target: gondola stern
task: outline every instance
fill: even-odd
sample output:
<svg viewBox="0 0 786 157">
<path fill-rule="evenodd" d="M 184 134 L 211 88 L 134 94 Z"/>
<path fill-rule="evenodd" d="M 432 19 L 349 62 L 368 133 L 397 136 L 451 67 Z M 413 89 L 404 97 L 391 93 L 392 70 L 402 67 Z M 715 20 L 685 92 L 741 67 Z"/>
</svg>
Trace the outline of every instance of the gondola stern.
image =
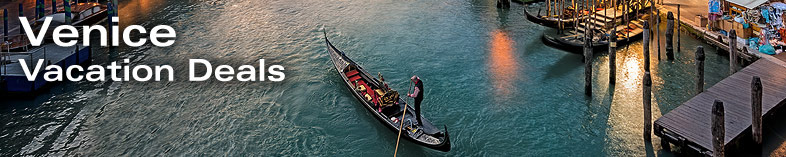
<svg viewBox="0 0 786 157">
<path fill-rule="evenodd" d="M 440 143 L 436 149 L 440 151 L 447 152 L 451 150 L 451 147 L 450 136 L 446 125 L 444 125 L 445 135 L 445 140 L 441 143 Z"/>
</svg>

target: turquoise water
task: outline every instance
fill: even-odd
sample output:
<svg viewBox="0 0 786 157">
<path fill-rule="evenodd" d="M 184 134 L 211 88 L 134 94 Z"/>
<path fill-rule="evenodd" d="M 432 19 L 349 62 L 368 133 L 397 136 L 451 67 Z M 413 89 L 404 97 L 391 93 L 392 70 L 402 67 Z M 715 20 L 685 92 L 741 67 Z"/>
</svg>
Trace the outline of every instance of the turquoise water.
<svg viewBox="0 0 786 157">
<path fill-rule="evenodd" d="M 407 1 L 352 1 L 198 0 L 188 1 L 130 0 L 120 2 L 121 25 L 139 24 L 149 28 L 163 23 L 177 29 L 178 37 L 174 46 L 164 48 L 148 45 L 141 47 L 95 48 L 94 63 L 103 65 L 128 58 L 133 64 L 172 65 L 177 73 L 176 82 L 73 82 L 61 83 L 32 100 L 6 100 L 0 107 L 0 143 L 0 155 L 84 155 L 88 156 L 147 155 L 299 155 L 364 156 L 393 154 L 397 135 L 379 123 L 347 92 L 328 57 L 322 34 L 323 29 L 335 45 L 372 73 L 381 72 L 393 88 L 403 91 L 407 89 L 407 79 L 415 73 L 425 81 L 424 115 L 437 125 L 447 125 L 452 137 L 453 150 L 445 154 L 403 141 L 398 153 L 405 156 L 433 155 L 478 156 L 538 156 L 599 155 L 622 156 L 671 155 L 661 149 L 656 136 L 651 144 L 643 141 L 642 92 L 643 59 L 640 42 L 619 49 L 616 86 L 609 86 L 608 57 L 604 52 L 593 59 L 593 96 L 584 96 L 582 56 L 544 46 L 539 37 L 545 29 L 525 20 L 522 7 L 515 5 L 510 11 L 498 11 L 491 0 Z M 653 54 L 653 120 L 689 99 L 694 91 L 693 47 L 704 44 L 683 35 L 682 51 L 674 62 L 660 61 Z M 286 80 L 282 82 L 187 82 L 187 62 L 193 58 L 204 58 L 214 64 L 253 65 L 260 59 L 286 67 Z M 708 88 L 728 75 L 728 59 L 707 48 L 706 80 Z"/>
</svg>

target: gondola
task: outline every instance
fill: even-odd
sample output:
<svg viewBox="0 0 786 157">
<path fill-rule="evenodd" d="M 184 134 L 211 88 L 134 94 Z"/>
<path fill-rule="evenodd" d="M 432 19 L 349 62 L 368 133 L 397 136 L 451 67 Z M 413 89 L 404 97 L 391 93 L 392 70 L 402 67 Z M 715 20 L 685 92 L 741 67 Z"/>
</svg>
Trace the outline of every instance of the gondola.
<svg viewBox="0 0 786 157">
<path fill-rule="evenodd" d="M 581 34 L 563 34 L 557 33 L 551 34 L 545 33 L 542 37 L 545 44 L 550 46 L 570 52 L 575 53 L 582 53 L 583 51 L 584 42 Z M 619 46 L 628 44 L 636 40 L 640 39 L 643 33 L 643 26 L 639 22 L 633 21 L 629 26 L 622 25 L 617 28 L 618 32 L 616 34 L 617 40 L 616 44 Z M 607 39 L 609 37 L 599 36 L 595 36 L 592 41 L 592 45 L 593 51 L 604 51 L 608 49 L 609 43 Z M 602 32 L 594 34 L 603 34 Z M 595 30 L 597 32 L 601 30 L 596 30 Z"/>
<path fill-rule="evenodd" d="M 451 149 L 450 138 L 446 126 L 444 126 L 444 132 L 435 126 L 426 118 L 422 116 L 422 124 L 417 124 L 415 113 L 413 108 L 404 101 L 404 99 L 398 97 L 398 93 L 391 89 L 387 89 L 386 85 L 371 75 L 364 69 L 345 55 L 345 53 L 335 48 L 327 38 L 325 32 L 325 40 L 329 55 L 335 68 L 342 79 L 346 88 L 350 91 L 355 98 L 359 100 L 364 107 L 368 111 L 380 122 L 388 128 L 396 133 L 398 133 L 402 120 L 404 129 L 401 132 L 401 137 L 417 144 L 437 150 L 446 152 Z M 405 110 L 406 112 L 405 117 L 401 118 Z M 386 107 L 378 107 L 377 103 Z"/>
<path fill-rule="evenodd" d="M 516 3 L 522 5 L 526 5 L 542 2 L 546 0 L 530 0 L 526 1 L 522 0 L 511 0 L 511 2 Z"/>
<path fill-rule="evenodd" d="M 565 29 L 566 28 L 573 27 L 574 23 L 575 25 L 577 21 L 580 21 L 589 17 L 586 14 L 582 14 L 581 16 L 574 18 L 573 17 L 569 18 L 559 18 L 558 15 L 554 15 L 550 17 L 531 14 L 528 10 L 529 9 L 525 7 L 523 10 L 527 20 L 534 23 L 547 27 L 554 28 L 559 28 L 561 22 Z M 538 14 L 541 13 L 539 9 Z M 585 11 L 580 11 L 583 12 Z"/>
</svg>

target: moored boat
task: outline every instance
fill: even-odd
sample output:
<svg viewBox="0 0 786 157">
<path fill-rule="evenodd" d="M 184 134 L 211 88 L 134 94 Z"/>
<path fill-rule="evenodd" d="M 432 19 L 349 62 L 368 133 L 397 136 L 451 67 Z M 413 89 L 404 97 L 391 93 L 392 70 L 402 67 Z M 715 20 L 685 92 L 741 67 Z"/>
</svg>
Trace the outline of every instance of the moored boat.
<svg viewBox="0 0 786 157">
<path fill-rule="evenodd" d="M 78 3 L 71 5 L 71 25 L 76 26 L 87 26 L 96 24 L 104 20 L 108 20 L 107 17 L 107 10 L 106 6 L 99 3 L 93 2 L 86 2 L 82 3 Z M 44 22 L 47 17 L 51 17 L 52 19 L 48 27 L 44 38 L 51 42 L 51 36 L 53 32 L 56 27 L 62 25 L 66 25 L 66 13 L 64 8 L 59 8 L 56 13 L 44 16 L 44 18 L 40 18 L 35 21 L 32 27 L 35 29 L 35 33 L 42 29 Z"/>
<path fill-rule="evenodd" d="M 538 15 L 534 15 L 529 12 L 527 8 L 524 8 L 524 14 L 526 15 L 526 19 L 531 22 L 547 27 L 559 29 L 561 24 L 565 28 L 569 28 L 574 26 L 577 22 L 585 19 L 589 17 L 588 14 L 581 14 L 576 17 L 572 17 L 572 15 L 565 15 L 559 16 L 561 15 L 543 16 L 539 15 L 540 11 L 537 12 Z M 580 14 L 585 11 L 579 11 Z M 573 11 L 569 9 L 565 11 Z M 575 13 L 574 11 L 569 13 Z M 564 18 L 568 16 L 570 18 Z"/>
<path fill-rule="evenodd" d="M 71 25 L 78 26 L 88 25 L 92 25 L 97 23 L 107 18 L 107 10 L 106 6 L 99 3 L 93 2 L 84 2 L 82 3 L 78 3 L 71 5 Z M 59 8 L 56 13 L 44 16 L 45 17 L 52 17 L 52 22 L 50 27 L 54 28 L 54 27 L 65 24 L 65 14 L 66 12 L 64 8 Z M 40 24 L 43 23 L 45 18 L 41 18 L 36 21 L 36 24 Z"/>
<path fill-rule="evenodd" d="M 388 128 L 395 132 L 399 132 L 401 127 L 401 137 L 417 144 L 440 151 L 449 151 L 451 148 L 449 134 L 445 125 L 444 132 L 435 126 L 426 118 L 422 117 L 422 124 L 418 124 L 415 116 L 414 109 L 398 96 L 398 92 L 394 90 L 387 88 L 383 82 L 374 77 L 352 60 L 347 57 L 345 53 L 335 48 L 325 34 L 325 40 L 330 57 L 334 66 L 344 83 L 344 85 L 363 106 L 368 111 L 380 122 Z"/>
<path fill-rule="evenodd" d="M 584 37 L 583 33 L 579 33 L 575 34 L 571 33 L 545 33 L 542 37 L 545 44 L 550 46 L 570 52 L 581 54 L 583 51 L 584 41 Z M 617 27 L 615 36 L 617 39 L 616 45 L 620 46 L 628 44 L 638 39 L 640 39 L 643 33 L 643 26 L 636 21 L 628 25 L 622 25 Z M 608 41 L 609 36 L 604 36 L 612 32 L 605 32 L 605 30 L 593 30 L 597 33 L 592 34 L 600 34 L 592 37 L 591 44 L 593 51 L 604 51 L 608 49 L 609 42 Z"/>
</svg>

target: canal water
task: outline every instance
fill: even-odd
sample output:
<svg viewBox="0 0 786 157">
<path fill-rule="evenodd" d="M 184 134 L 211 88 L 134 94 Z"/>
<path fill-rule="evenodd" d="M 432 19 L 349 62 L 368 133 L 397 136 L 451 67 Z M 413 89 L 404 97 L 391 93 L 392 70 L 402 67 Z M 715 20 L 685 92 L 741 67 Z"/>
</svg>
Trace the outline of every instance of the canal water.
<svg viewBox="0 0 786 157">
<path fill-rule="evenodd" d="M 405 156 L 435 155 L 476 156 L 566 156 L 579 154 L 586 156 L 624 156 L 671 155 L 661 149 L 657 137 L 650 143 L 643 140 L 642 88 L 643 58 L 640 41 L 621 48 L 617 53 L 618 67 L 616 85 L 609 85 L 608 55 L 600 53 L 593 60 L 593 96 L 584 96 L 582 56 L 544 46 L 540 39 L 545 28 L 526 21 L 522 8 L 516 5 L 508 11 L 499 11 L 491 0 L 414 1 L 264 0 L 193 0 L 189 1 L 129 0 L 120 2 L 121 27 L 136 24 L 149 28 L 158 25 L 171 25 L 179 36 L 174 46 L 161 48 L 150 45 L 140 47 L 94 48 L 94 64 L 104 65 L 127 58 L 134 64 L 175 66 L 176 82 L 62 82 L 33 99 L 3 100 L 0 104 L 0 156 L 17 155 L 83 155 L 87 156 L 150 155 L 231 155 L 295 155 L 364 156 L 393 154 L 397 135 L 377 122 L 345 88 L 330 61 L 323 38 L 323 29 L 336 46 L 372 73 L 382 73 L 391 86 L 403 93 L 407 90 L 409 76 L 417 74 L 425 81 L 424 115 L 437 125 L 447 125 L 454 148 L 446 154 L 403 141 L 398 153 Z M 728 58 L 719 55 L 710 47 L 683 35 L 682 50 L 674 62 L 652 58 L 653 90 L 653 115 L 656 119 L 690 98 L 694 90 L 694 46 L 706 46 L 706 87 L 710 87 L 728 75 Z M 224 64 L 236 66 L 247 64 L 256 65 L 259 58 L 286 67 L 286 80 L 280 82 L 187 82 L 188 58 L 208 59 L 213 65 Z"/>
</svg>

